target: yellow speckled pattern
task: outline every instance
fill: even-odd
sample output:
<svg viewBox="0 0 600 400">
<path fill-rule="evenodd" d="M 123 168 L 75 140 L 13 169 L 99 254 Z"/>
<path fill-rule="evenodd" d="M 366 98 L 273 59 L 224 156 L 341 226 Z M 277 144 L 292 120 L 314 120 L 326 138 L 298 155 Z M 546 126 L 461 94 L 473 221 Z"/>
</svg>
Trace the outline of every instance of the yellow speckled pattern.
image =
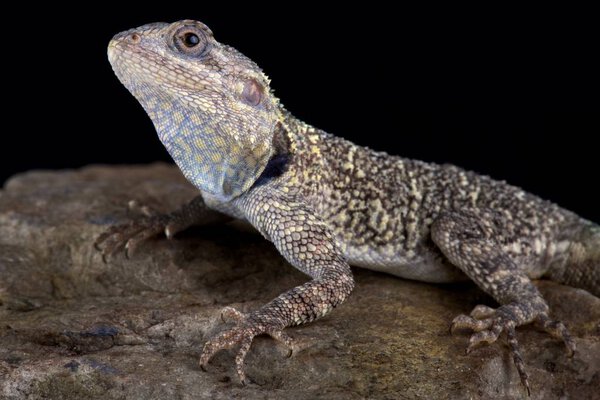
<svg viewBox="0 0 600 400">
<path fill-rule="evenodd" d="M 115 35 L 107 52 L 116 75 L 142 105 L 154 123 L 160 139 L 186 177 L 201 190 L 202 196 L 175 214 L 146 224 L 115 227 L 98 239 L 106 254 L 146 239 L 164 228 L 168 235 L 191 224 L 215 220 L 215 211 L 248 221 L 266 237 L 292 265 L 309 275 L 311 280 L 284 293 L 256 311 L 244 314 L 227 307 L 223 314 L 235 320 L 236 325 L 206 342 L 199 362 L 204 369 L 215 352 L 236 345 L 240 346 L 235 360 L 238 376 L 245 383 L 244 360 L 254 337 L 264 333 L 291 347 L 292 341 L 283 330 L 287 327 L 312 321 L 330 312 L 349 296 L 355 284 L 348 263 L 426 282 L 447 282 L 470 279 L 501 304 L 496 310 L 480 304 L 470 314 L 456 317 L 451 327 L 473 329 L 468 351 L 481 343 L 493 343 L 504 331 L 523 386 L 529 391 L 529 382 L 514 329 L 536 321 L 546 332 L 563 341 L 571 354 L 576 348 L 564 324 L 550 319 L 548 306 L 531 280 L 544 276 L 600 294 L 600 230 L 595 224 L 509 184 L 450 165 L 439 165 L 401 158 L 359 146 L 302 123 L 285 110 L 270 90 L 269 81 L 257 65 L 234 49 L 216 41 L 208 27 L 200 22 L 186 20 L 170 24 L 154 23 Z"/>
</svg>

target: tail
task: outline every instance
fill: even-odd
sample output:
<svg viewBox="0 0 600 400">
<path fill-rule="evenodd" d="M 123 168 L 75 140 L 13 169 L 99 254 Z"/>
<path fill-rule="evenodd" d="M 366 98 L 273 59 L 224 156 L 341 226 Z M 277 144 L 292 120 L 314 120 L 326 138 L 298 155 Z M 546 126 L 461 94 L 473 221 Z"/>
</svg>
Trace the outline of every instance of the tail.
<svg viewBox="0 0 600 400">
<path fill-rule="evenodd" d="M 600 298 L 600 226 L 586 222 L 568 242 L 562 242 L 569 244 L 564 246 L 564 253 L 555 260 L 550 267 L 546 275 L 551 280 L 574 287 L 584 289 L 596 296 Z"/>
</svg>

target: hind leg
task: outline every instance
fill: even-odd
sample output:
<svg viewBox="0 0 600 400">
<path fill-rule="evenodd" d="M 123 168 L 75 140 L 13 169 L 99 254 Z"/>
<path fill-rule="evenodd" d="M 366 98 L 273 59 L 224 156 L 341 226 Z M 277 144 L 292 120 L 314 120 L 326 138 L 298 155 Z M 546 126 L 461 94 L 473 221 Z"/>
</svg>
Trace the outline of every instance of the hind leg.
<svg viewBox="0 0 600 400">
<path fill-rule="evenodd" d="M 535 286 L 508 254 L 503 251 L 499 240 L 503 238 L 503 233 L 494 220 L 487 217 L 493 214 L 462 213 L 458 212 L 441 215 L 433 224 L 431 230 L 432 239 L 449 261 L 468 275 L 475 283 L 499 302 L 501 306 L 495 310 L 483 305 L 475 307 L 470 316 L 462 315 L 455 318 L 452 324 L 452 330 L 468 328 L 475 332 L 470 339 L 467 353 L 481 343 L 494 343 L 502 332 L 506 333 L 516 367 L 523 385 L 530 392 L 528 378 L 515 333 L 516 327 L 537 321 L 548 332 L 564 341 L 571 354 L 576 348 L 563 323 L 550 320 L 548 316 L 548 306 Z"/>
</svg>

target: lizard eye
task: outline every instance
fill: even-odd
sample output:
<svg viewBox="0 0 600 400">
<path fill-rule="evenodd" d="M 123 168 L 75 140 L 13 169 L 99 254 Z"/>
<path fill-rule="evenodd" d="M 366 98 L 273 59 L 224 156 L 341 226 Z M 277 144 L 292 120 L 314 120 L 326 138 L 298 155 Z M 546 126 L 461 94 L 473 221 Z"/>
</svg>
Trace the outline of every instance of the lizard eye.
<svg viewBox="0 0 600 400">
<path fill-rule="evenodd" d="M 196 34 L 189 32 L 183 35 L 182 41 L 185 46 L 189 48 L 196 46 L 200 41 L 199 37 Z"/>
<path fill-rule="evenodd" d="M 183 26 L 174 33 L 173 40 L 174 47 L 181 53 L 192 56 L 200 56 L 204 54 L 208 46 L 208 41 L 203 31 L 193 26 Z"/>
</svg>

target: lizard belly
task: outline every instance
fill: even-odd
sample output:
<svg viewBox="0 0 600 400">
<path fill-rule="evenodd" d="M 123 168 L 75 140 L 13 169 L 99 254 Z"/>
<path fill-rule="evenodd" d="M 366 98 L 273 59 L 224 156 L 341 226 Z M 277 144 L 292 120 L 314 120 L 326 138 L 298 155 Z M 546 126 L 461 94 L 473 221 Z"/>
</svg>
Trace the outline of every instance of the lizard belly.
<svg viewBox="0 0 600 400">
<path fill-rule="evenodd" d="M 383 248 L 376 250 L 371 249 L 369 250 L 353 246 L 347 246 L 344 252 L 350 265 L 387 273 L 403 278 L 432 283 L 443 283 L 458 282 L 468 280 L 468 277 L 461 271 L 449 263 L 444 261 L 441 255 L 435 255 L 430 253 L 421 257 L 409 257 L 399 254 L 397 249 L 389 248 Z"/>
</svg>

